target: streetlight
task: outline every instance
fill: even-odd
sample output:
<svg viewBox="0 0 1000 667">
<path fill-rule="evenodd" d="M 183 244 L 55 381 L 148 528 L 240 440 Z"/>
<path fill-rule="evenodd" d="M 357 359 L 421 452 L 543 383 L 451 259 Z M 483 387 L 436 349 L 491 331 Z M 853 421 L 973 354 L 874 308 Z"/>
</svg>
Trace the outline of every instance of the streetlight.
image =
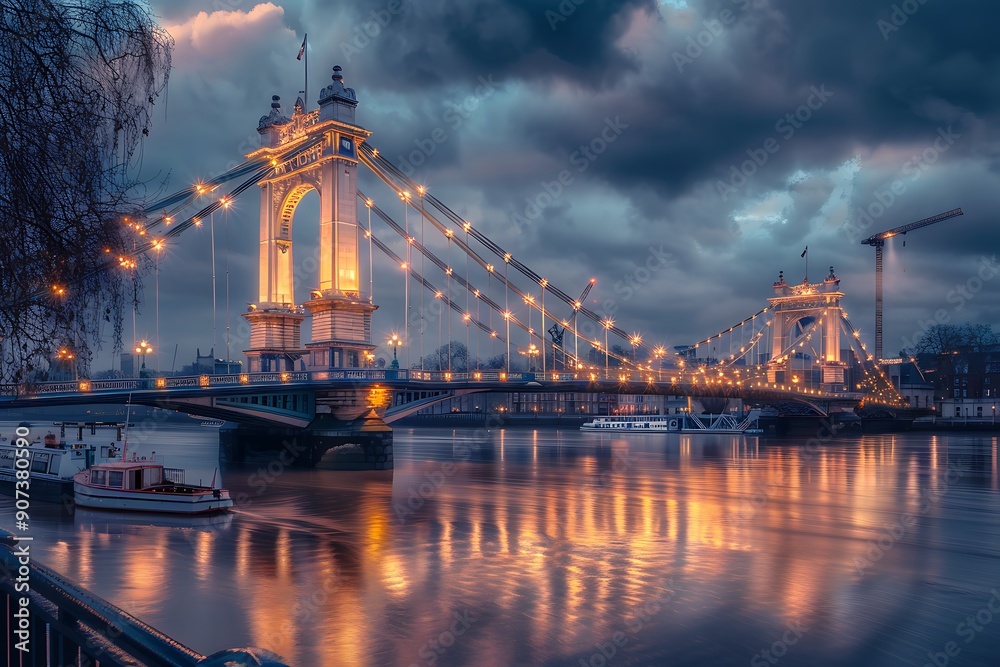
<svg viewBox="0 0 1000 667">
<path fill-rule="evenodd" d="M 633 364 L 637 364 L 637 347 L 642 343 L 642 336 L 638 333 L 633 333 L 629 340 L 633 348 Z"/>
<path fill-rule="evenodd" d="M 535 364 L 534 360 L 539 354 L 539 350 L 535 343 L 530 343 L 528 347 L 523 351 L 528 360 L 528 372 L 535 372 Z"/>
<path fill-rule="evenodd" d="M 402 345 L 402 341 L 396 333 L 393 333 L 386 343 L 393 349 L 393 360 L 390 365 L 390 368 L 395 369 L 399 368 L 397 353 L 398 346 Z"/>
<path fill-rule="evenodd" d="M 506 336 L 507 354 L 506 352 L 507 372 L 509 376 L 510 370 L 510 323 L 511 311 L 507 310 L 503 313 L 503 315 L 506 321 Z"/>
<path fill-rule="evenodd" d="M 661 379 L 662 367 L 662 358 L 666 353 L 665 347 L 661 345 L 662 346 L 657 346 L 654 350 L 654 355 L 657 361 L 658 379 Z"/>
<path fill-rule="evenodd" d="M 67 348 L 61 348 L 56 355 L 56 359 L 64 363 L 72 365 L 74 373 L 74 380 L 78 380 L 76 364 L 74 363 L 75 355 Z"/>
<path fill-rule="evenodd" d="M 375 359 L 375 354 L 371 351 L 365 351 L 364 356 L 369 368 L 371 368 Z"/>
<path fill-rule="evenodd" d="M 605 328 L 605 356 L 606 360 L 605 377 L 607 378 L 609 375 L 609 360 L 608 337 L 608 333 L 610 329 L 614 322 L 611 317 L 607 317 L 602 323 Z"/>
<path fill-rule="evenodd" d="M 140 355 L 142 359 L 141 371 L 146 369 L 145 361 L 146 355 L 152 353 L 153 349 L 146 340 L 142 340 L 137 345 L 135 349 L 136 354 Z M 141 377 L 141 372 L 140 370 L 139 376 Z"/>
</svg>

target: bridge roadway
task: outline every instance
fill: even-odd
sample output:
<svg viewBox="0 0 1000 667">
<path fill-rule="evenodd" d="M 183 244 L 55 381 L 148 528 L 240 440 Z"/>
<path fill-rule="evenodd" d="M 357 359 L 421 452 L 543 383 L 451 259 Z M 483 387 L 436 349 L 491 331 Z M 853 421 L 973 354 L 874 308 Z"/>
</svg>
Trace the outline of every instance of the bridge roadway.
<svg viewBox="0 0 1000 667">
<path fill-rule="evenodd" d="M 780 385 L 750 386 L 754 382 L 672 382 L 668 374 L 625 372 L 612 369 L 613 378 L 603 379 L 600 371 L 529 373 L 484 370 L 470 373 L 387 369 L 346 369 L 338 370 L 148 378 L 40 383 L 25 385 L 0 385 L 0 409 L 90 404 L 134 404 L 171 409 L 248 424 L 306 427 L 318 413 L 330 411 L 323 408 L 324 397 L 356 395 L 379 413 L 388 424 L 439 400 L 470 393 L 495 392 L 643 394 L 677 396 L 740 398 L 749 402 L 799 402 L 811 406 L 820 414 L 828 414 L 833 407 L 855 406 L 865 395 L 855 392 L 834 394 L 814 389 Z"/>
</svg>

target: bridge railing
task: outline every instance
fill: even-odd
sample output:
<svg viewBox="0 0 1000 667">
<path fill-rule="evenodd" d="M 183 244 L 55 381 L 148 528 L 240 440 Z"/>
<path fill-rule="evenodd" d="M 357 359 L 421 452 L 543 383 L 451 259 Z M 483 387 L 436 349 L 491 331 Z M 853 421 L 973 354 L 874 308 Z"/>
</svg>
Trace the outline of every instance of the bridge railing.
<svg viewBox="0 0 1000 667">
<path fill-rule="evenodd" d="M 398 369 L 347 368 L 318 371 L 289 371 L 173 377 L 157 377 L 104 380 L 88 380 L 0 385 L 0 399 L 12 400 L 26 397 L 84 393 L 91 394 L 178 389 L 205 389 L 243 386 L 266 387 L 296 384 L 318 385 L 359 382 L 456 383 L 485 383 L 508 382 L 513 384 L 579 382 L 618 382 L 624 385 L 656 384 L 713 386 L 720 389 L 727 381 L 733 389 L 756 393 L 763 391 L 806 397 L 834 397 L 838 399 L 860 400 L 866 397 L 863 392 L 827 392 L 812 388 L 746 379 L 736 387 L 731 379 L 726 381 L 675 371 L 665 372 L 627 372 L 620 369 L 586 369 L 576 372 L 555 371 L 539 372 L 507 372 L 503 370 L 449 371 L 430 371 Z"/>
<path fill-rule="evenodd" d="M 7 641 L 5 651 L 6 664 L 104 665 L 110 667 L 123 667 L 143 664 L 179 667 L 214 666 L 234 664 L 247 653 L 243 650 L 226 651 L 206 657 L 146 624 L 115 605 L 72 583 L 58 573 L 36 562 L 32 549 L 33 543 L 0 528 L 0 600 L 7 608 Z M 278 656 L 255 649 L 246 649 L 262 659 L 260 663 L 275 667 L 285 667 Z M 247 664 L 245 659 L 238 664 Z"/>
</svg>

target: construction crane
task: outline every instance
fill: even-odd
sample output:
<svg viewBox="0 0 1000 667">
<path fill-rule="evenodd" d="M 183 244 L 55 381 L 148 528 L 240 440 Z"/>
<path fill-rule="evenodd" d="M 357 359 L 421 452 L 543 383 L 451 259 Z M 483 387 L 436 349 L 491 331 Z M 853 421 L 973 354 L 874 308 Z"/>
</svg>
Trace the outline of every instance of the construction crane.
<svg viewBox="0 0 1000 667">
<path fill-rule="evenodd" d="M 596 278 L 591 278 L 588 284 L 579 297 L 574 303 L 574 310 L 571 318 L 573 331 L 577 332 L 577 319 L 578 313 L 590 292 L 596 283 Z M 562 348 L 564 334 L 566 329 L 560 327 L 557 321 L 547 331 L 551 338 L 553 344 L 553 348 L 557 347 Z M 575 347 L 574 353 L 578 361 L 578 348 Z M 565 366 L 565 351 L 564 349 L 564 368 Z M 554 365 L 555 359 L 552 360 Z"/>
<path fill-rule="evenodd" d="M 963 215 L 961 207 L 946 212 L 892 229 L 875 234 L 862 241 L 861 244 L 874 246 L 876 253 L 875 284 L 875 357 L 876 363 L 881 363 L 882 355 L 883 321 L 883 251 L 885 240 L 897 235 L 904 235 L 909 232 L 924 227 L 955 217 Z"/>
</svg>

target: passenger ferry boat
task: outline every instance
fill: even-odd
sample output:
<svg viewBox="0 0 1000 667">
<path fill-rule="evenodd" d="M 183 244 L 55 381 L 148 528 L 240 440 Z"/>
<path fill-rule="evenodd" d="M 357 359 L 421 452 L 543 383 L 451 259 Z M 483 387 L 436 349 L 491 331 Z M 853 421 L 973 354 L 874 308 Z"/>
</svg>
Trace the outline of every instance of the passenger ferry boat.
<svg viewBox="0 0 1000 667">
<path fill-rule="evenodd" d="M 59 440 L 55 434 L 49 433 L 42 441 L 36 440 L 24 449 L 29 452 L 29 492 L 32 500 L 55 502 L 72 499 L 74 492 L 73 475 L 98 462 L 114 460 L 120 454 L 120 450 L 112 444 L 98 447 L 81 442 L 68 444 Z M 9 441 L 0 442 L 0 490 L 13 495 L 15 487 L 17 450 L 16 437 Z"/>
<path fill-rule="evenodd" d="M 581 431 L 654 433 L 705 433 L 728 434 L 760 433 L 763 431 L 755 426 L 760 415 L 760 410 L 752 410 L 742 420 L 729 414 L 713 415 L 697 415 L 686 413 L 673 415 L 625 416 L 598 417 L 580 427 Z"/>
<path fill-rule="evenodd" d="M 201 514 L 228 510 L 234 506 L 228 490 L 212 487 L 184 484 L 184 470 L 168 468 L 154 462 L 120 460 L 95 465 L 74 475 L 74 497 L 77 506 L 104 509 L 185 514 Z"/>
</svg>

